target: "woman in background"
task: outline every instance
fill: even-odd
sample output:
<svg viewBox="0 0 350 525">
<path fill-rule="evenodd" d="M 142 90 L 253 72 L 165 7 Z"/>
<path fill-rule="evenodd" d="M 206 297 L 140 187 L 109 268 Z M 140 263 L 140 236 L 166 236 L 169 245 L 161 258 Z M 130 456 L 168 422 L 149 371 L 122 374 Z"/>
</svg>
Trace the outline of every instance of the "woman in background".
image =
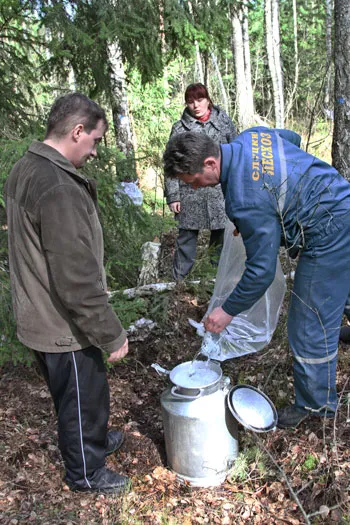
<svg viewBox="0 0 350 525">
<path fill-rule="evenodd" d="M 206 229 L 211 231 L 209 247 L 215 250 L 217 261 L 220 255 L 222 247 L 226 218 L 224 200 L 220 184 L 214 187 L 206 187 L 194 189 L 180 180 L 167 178 L 165 182 L 165 193 L 170 210 L 174 212 L 177 220 L 179 230 L 177 239 L 173 264 L 173 275 L 176 280 L 182 280 L 191 270 L 195 260 L 198 234 L 200 229 Z M 236 136 L 236 129 L 232 121 L 226 113 L 212 102 L 207 89 L 202 83 L 195 83 L 188 86 L 185 92 L 185 99 L 186 107 L 180 120 L 173 125 L 170 136 L 190 131 L 206 134 L 219 143 L 230 143 Z"/>
</svg>

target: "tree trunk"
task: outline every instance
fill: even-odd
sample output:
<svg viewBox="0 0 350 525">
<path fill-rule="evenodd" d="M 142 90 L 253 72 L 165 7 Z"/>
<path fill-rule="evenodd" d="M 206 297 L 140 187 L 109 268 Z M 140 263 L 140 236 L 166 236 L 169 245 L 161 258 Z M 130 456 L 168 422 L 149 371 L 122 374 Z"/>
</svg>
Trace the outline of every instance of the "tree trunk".
<svg viewBox="0 0 350 525">
<path fill-rule="evenodd" d="M 251 83 L 250 61 L 249 42 L 245 47 L 243 25 L 245 20 L 244 9 L 245 6 L 241 4 L 231 6 L 232 41 L 234 61 L 236 100 L 236 109 L 238 125 L 239 130 L 242 131 L 254 125 L 255 121 L 253 94 Z M 248 39 L 247 33 L 245 38 Z"/>
<path fill-rule="evenodd" d="M 350 5 L 349 0 L 335 0 L 334 8 L 335 22 L 335 43 L 334 47 L 335 67 L 335 90 L 334 113 L 334 128 L 332 150 L 333 165 L 346 179 L 350 181 Z"/>
<path fill-rule="evenodd" d="M 333 60 L 332 51 L 332 33 L 333 11 L 333 0 L 325 0 L 326 4 L 326 67 L 327 67 L 325 83 L 324 92 L 324 104 L 326 116 L 330 118 L 332 114 L 331 107 L 332 76 L 332 64 Z"/>
<path fill-rule="evenodd" d="M 266 37 L 266 43 L 269 69 L 272 81 L 276 127 L 283 128 L 284 126 L 284 104 L 283 79 L 281 59 L 280 42 L 279 19 L 279 7 L 278 0 L 265 0 L 265 15 Z"/>
<path fill-rule="evenodd" d="M 248 16 L 248 0 L 243 0 L 242 3 L 242 17 L 241 15 L 242 25 L 243 48 L 244 56 L 244 73 L 245 77 L 248 100 L 251 100 L 254 107 L 253 98 L 252 78 L 251 71 L 251 67 L 250 50 L 249 39 Z"/>
<path fill-rule="evenodd" d="M 297 14 L 297 4 L 296 0 L 293 0 L 293 29 L 294 51 L 295 65 L 293 86 L 288 100 L 286 111 L 286 119 L 288 119 L 288 116 L 293 106 L 298 86 L 299 74 L 299 65 L 298 42 L 298 37 Z"/>
<path fill-rule="evenodd" d="M 229 114 L 229 107 L 227 95 L 220 70 L 218 64 L 216 55 L 212 52 L 211 54 L 212 60 L 218 79 L 219 84 L 224 108 L 227 114 L 228 112 Z"/>
<path fill-rule="evenodd" d="M 204 75 L 203 71 L 201 55 L 199 45 L 197 40 L 195 40 L 196 61 L 196 78 L 195 82 L 198 82 L 197 78 L 199 78 L 199 80 L 203 85 L 205 82 Z M 193 18 L 193 10 L 192 1 L 188 0 L 188 4 L 189 12 L 192 18 Z"/>
<path fill-rule="evenodd" d="M 118 44 L 113 44 L 108 47 L 109 55 L 110 87 L 111 106 L 112 110 L 113 122 L 117 148 L 128 157 L 133 156 L 132 135 L 130 124 L 128 108 L 128 104 L 125 86 L 125 79 L 121 53 Z"/>
</svg>

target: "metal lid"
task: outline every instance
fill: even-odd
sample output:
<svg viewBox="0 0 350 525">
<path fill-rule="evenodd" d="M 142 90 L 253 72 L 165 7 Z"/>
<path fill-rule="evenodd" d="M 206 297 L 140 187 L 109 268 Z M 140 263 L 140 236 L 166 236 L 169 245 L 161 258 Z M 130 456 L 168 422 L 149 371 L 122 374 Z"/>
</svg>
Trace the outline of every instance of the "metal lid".
<svg viewBox="0 0 350 525">
<path fill-rule="evenodd" d="M 170 379 L 174 385 L 188 389 L 196 389 L 209 387 L 219 382 L 222 376 L 221 366 L 213 361 L 199 361 L 195 360 L 194 362 L 189 361 L 176 366 L 170 373 Z"/>
<path fill-rule="evenodd" d="M 277 422 L 277 411 L 270 399 L 263 393 L 254 387 L 247 385 L 238 385 L 230 390 L 227 397 L 228 406 L 233 416 L 246 428 L 255 432 L 265 432 L 275 429 Z"/>
</svg>

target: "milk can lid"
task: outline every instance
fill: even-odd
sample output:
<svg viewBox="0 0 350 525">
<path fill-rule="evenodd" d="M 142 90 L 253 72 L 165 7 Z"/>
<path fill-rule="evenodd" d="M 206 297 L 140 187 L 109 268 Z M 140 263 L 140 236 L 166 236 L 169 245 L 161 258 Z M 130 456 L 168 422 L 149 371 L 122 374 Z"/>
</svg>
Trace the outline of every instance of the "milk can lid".
<svg viewBox="0 0 350 525">
<path fill-rule="evenodd" d="M 247 385 L 239 385 L 232 388 L 229 392 L 227 398 L 229 408 L 233 416 L 246 428 L 255 432 L 266 432 L 275 429 L 277 422 L 277 412 L 271 400 L 263 393 L 254 387 Z"/>
</svg>

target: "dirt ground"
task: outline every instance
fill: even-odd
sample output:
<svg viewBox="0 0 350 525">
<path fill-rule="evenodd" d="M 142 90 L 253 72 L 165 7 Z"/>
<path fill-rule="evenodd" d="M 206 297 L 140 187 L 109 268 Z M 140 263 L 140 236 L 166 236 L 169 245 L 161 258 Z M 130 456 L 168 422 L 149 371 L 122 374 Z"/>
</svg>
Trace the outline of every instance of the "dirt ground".
<svg viewBox="0 0 350 525">
<path fill-rule="evenodd" d="M 167 331 L 156 329 L 143 339 L 136 336 L 130 341 L 128 357 L 109 371 L 111 398 L 110 427 L 125 431 L 125 441 L 120 451 L 107 459 L 107 465 L 132 479 L 132 487 L 128 494 L 121 496 L 73 494 L 63 482 L 64 470 L 57 444 L 56 420 L 53 405 L 45 384 L 35 367 L 2 367 L 0 389 L 1 449 L 0 480 L 0 523 L 4 525 L 27 523 L 44 525 L 107 524 L 241 524 L 296 524 L 307 523 L 350 524 L 349 482 L 350 478 L 349 346 L 340 347 L 337 385 L 340 396 L 339 410 L 335 420 L 307 419 L 298 429 L 289 431 L 277 430 L 263 434 L 255 434 L 239 426 L 239 446 L 241 454 L 236 466 L 221 486 L 214 488 L 195 488 L 178 483 L 174 473 L 167 467 L 159 396 L 167 386 L 166 379 L 159 377 L 151 367 L 154 362 L 170 370 L 179 363 L 190 360 L 200 347 L 201 340 L 187 321 L 189 317 L 200 321 L 208 306 L 184 286 L 180 286 L 171 293 L 168 314 L 169 319 Z M 285 304 L 276 334 L 267 348 L 258 353 L 225 362 L 222 369 L 233 385 L 244 383 L 258 387 L 267 394 L 277 407 L 287 405 L 293 398 L 291 358 L 287 345 Z"/>
</svg>

